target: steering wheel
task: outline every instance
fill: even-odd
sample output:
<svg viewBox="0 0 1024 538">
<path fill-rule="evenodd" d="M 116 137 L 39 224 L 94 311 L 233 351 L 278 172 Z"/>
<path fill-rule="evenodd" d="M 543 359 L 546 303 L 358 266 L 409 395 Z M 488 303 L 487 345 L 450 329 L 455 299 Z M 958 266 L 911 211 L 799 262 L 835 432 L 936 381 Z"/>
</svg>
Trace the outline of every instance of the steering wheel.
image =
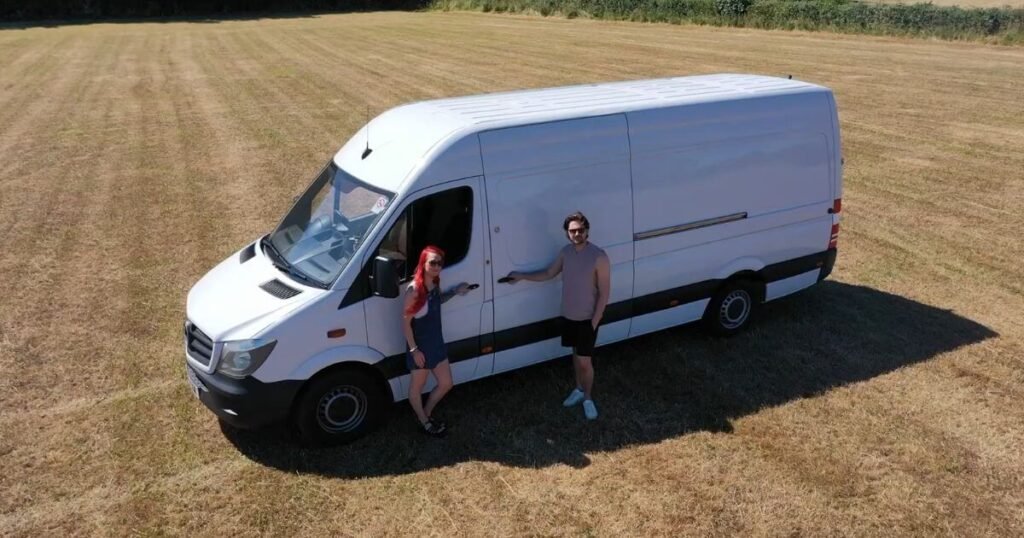
<svg viewBox="0 0 1024 538">
<path fill-rule="evenodd" d="M 332 237 L 331 245 L 328 251 L 332 257 L 336 259 L 345 258 L 350 258 L 355 255 L 356 246 L 358 243 L 358 237 L 350 237 L 348 236 L 339 241 L 334 241 Z M 337 238 L 337 234 L 342 233 L 336 230 L 333 238 Z"/>
<path fill-rule="evenodd" d="M 334 232 L 334 228 L 330 215 L 321 215 L 309 221 L 311 222 L 307 227 L 307 232 L 315 235 L 330 231 Z"/>
</svg>

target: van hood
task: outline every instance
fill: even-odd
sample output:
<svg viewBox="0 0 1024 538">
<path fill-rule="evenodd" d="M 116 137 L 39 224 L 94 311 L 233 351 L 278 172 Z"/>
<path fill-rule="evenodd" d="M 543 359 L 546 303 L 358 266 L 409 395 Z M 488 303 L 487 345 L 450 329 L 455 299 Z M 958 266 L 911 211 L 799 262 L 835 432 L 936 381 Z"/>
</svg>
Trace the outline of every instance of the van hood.
<svg viewBox="0 0 1024 538">
<path fill-rule="evenodd" d="M 320 297 L 329 291 L 307 286 L 294 280 L 274 266 L 262 251 L 261 242 L 257 241 L 223 261 L 196 283 L 189 292 L 186 305 L 186 316 L 191 322 L 215 342 L 244 340 L 256 337 L 258 333 L 297 308 Z"/>
</svg>

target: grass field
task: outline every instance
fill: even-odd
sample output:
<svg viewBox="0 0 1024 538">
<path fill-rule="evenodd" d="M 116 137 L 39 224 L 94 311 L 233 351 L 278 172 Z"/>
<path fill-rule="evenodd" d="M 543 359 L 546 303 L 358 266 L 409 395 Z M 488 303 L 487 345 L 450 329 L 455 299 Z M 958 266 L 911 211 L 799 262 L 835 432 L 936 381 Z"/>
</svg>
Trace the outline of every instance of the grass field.
<svg viewBox="0 0 1024 538">
<path fill-rule="evenodd" d="M 932 3 L 938 6 L 958 6 L 964 8 L 995 8 L 1007 6 L 1016 7 L 1024 7 L 1024 3 L 1020 0 L 931 0 Z M 866 0 L 872 3 L 897 3 L 908 4 L 921 3 L 916 0 Z"/>
<path fill-rule="evenodd" d="M 1024 535 L 1024 216 L 1024 49 L 973 44 L 820 34 L 450 13 L 388 13 L 206 23 L 102 24 L 0 31 L 0 508 L 0 535 L 369 535 L 446 534 L 814 536 Z M 728 341 L 713 340 L 690 328 L 660 333 L 598 351 L 597 392 L 603 416 L 595 425 L 559 407 L 572 373 L 562 361 L 456 388 L 443 406 L 455 430 L 444 442 L 420 437 L 404 405 L 384 431 L 347 447 L 311 452 L 289 445 L 278 431 L 256 434 L 225 430 L 185 389 L 181 336 L 185 293 L 216 262 L 270 228 L 319 167 L 363 122 L 367 105 L 375 113 L 405 101 L 498 90 L 708 72 L 785 74 L 833 87 L 839 103 L 847 167 L 839 261 L 830 282 L 767 308 L 755 330 Z"/>
<path fill-rule="evenodd" d="M 1024 3 L 1020 0 L 931 0 L 931 3 L 940 6 L 958 6 L 964 8 L 995 8 L 1007 6 L 1016 7 L 1024 7 Z M 908 4 L 922 3 L 916 0 L 865 0 L 871 3 L 886 3 L 891 4 L 895 3 Z"/>
</svg>

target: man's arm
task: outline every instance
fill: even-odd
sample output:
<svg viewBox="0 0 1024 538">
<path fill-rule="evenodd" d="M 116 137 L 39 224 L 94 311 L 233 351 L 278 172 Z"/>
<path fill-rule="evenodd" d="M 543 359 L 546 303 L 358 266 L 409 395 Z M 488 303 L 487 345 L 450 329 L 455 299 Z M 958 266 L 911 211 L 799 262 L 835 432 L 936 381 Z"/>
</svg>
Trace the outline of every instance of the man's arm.
<svg viewBox="0 0 1024 538">
<path fill-rule="evenodd" d="M 509 283 L 514 283 L 520 280 L 527 280 L 539 282 L 549 280 L 561 273 L 563 264 L 563 255 L 561 249 L 555 260 L 546 269 L 539 271 L 526 273 L 524 272 L 512 272 L 508 274 Z"/>
<path fill-rule="evenodd" d="M 599 325 L 610 297 L 610 261 L 606 254 L 599 257 L 597 261 L 596 266 L 598 292 L 599 292 L 592 321 L 592 326 L 596 329 Z"/>
</svg>

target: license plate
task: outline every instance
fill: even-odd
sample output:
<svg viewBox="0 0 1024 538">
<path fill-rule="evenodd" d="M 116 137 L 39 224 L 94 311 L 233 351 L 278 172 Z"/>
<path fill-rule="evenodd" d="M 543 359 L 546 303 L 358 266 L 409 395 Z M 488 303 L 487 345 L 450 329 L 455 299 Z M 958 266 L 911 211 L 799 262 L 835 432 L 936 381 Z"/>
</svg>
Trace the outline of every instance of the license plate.
<svg viewBox="0 0 1024 538">
<path fill-rule="evenodd" d="M 199 398 L 200 390 L 204 389 L 202 382 L 198 378 L 194 372 L 191 368 L 186 366 L 186 377 L 192 391 L 197 398 Z"/>
</svg>

